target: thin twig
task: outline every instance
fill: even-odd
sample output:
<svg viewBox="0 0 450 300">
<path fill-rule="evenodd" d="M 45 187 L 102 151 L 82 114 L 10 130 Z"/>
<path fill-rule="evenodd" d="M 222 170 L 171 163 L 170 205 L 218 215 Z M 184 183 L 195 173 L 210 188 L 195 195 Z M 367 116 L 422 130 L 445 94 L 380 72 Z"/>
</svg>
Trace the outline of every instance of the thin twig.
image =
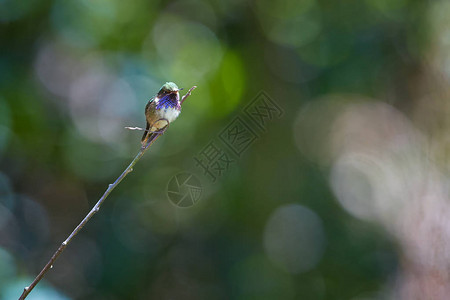
<svg viewBox="0 0 450 300">
<path fill-rule="evenodd" d="M 25 287 L 23 292 L 19 299 L 20 300 L 25 299 L 28 295 L 39 282 L 52 267 L 53 269 L 53 264 L 59 256 L 73 239 L 86 224 L 99 210 L 101 206 L 108 196 L 112 191 L 128 174 L 132 172 L 134 166 L 141 158 L 144 154 L 157 138 L 161 136 L 166 131 L 169 126 L 169 122 L 165 119 L 159 119 L 154 123 L 164 120 L 168 123 L 164 128 L 159 131 L 155 131 L 150 140 L 143 146 L 130 164 L 116 180 L 115 182 L 109 185 L 107 189 L 102 196 L 91 210 L 80 223 L 59 247 L 50 259 L 45 266 L 28 287 Z M 181 104 L 189 96 L 192 90 L 196 88 L 196 85 L 190 89 L 186 95 L 182 97 Z M 132 127 L 128 129 L 135 128 L 139 128 L 137 127 Z"/>
<path fill-rule="evenodd" d="M 187 98 L 190 96 L 192 91 L 196 88 L 198 87 L 196 86 L 194 86 L 190 88 L 188 92 L 184 95 L 180 101 L 181 106 L 186 99 Z"/>
<path fill-rule="evenodd" d="M 125 129 L 132 130 L 147 131 L 148 131 L 148 130 L 138 127 L 124 127 Z"/>
<path fill-rule="evenodd" d="M 101 206 L 108 196 L 112 191 L 127 175 L 133 171 L 133 167 L 140 159 L 155 140 L 165 132 L 163 131 L 156 134 L 153 139 L 148 142 L 144 147 L 143 146 L 130 164 L 116 180 L 114 183 L 110 184 L 105 192 L 99 200 L 91 210 L 80 223 L 66 239 L 60 246 L 45 266 L 29 286 L 24 288 L 23 293 L 18 300 L 25 299 L 28 295 L 50 269 L 52 268 L 54 263 L 60 254 L 64 251 L 67 246 L 78 233 L 85 225 L 99 210 Z"/>
</svg>

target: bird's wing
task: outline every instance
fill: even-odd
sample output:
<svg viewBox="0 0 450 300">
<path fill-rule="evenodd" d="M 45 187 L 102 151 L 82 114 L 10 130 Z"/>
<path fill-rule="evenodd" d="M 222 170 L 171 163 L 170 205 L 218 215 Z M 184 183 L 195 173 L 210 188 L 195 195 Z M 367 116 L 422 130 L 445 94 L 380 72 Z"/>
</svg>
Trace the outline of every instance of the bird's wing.
<svg viewBox="0 0 450 300">
<path fill-rule="evenodd" d="M 152 97 L 148 102 L 146 105 L 145 109 L 145 113 L 146 112 L 150 104 L 154 101 L 155 97 Z"/>
<path fill-rule="evenodd" d="M 146 129 L 143 134 L 141 141 L 141 142 L 145 142 L 144 141 L 148 135 L 149 133 L 150 125 L 147 120 L 146 123 Z M 147 114 L 147 110 L 148 110 L 150 105 L 154 100 L 156 98 L 152 97 L 148 102 L 146 105 L 145 110 L 145 114 Z"/>
<path fill-rule="evenodd" d="M 145 130 L 141 139 L 141 141 L 143 144 L 145 139 L 146 141 L 146 139 L 149 134 L 150 125 L 147 121 L 146 123 L 146 130 Z"/>
</svg>

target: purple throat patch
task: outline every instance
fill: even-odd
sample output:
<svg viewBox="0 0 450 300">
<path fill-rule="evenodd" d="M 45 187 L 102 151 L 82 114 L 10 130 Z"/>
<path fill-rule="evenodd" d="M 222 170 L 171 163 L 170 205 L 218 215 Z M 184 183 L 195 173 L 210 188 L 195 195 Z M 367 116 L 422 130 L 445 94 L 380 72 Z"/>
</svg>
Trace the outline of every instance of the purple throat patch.
<svg viewBox="0 0 450 300">
<path fill-rule="evenodd" d="M 170 108 L 180 108 L 179 101 L 178 103 L 177 96 L 174 94 L 170 94 L 161 98 L 158 103 L 156 107 L 157 110 L 159 110 L 163 108 L 167 109 Z"/>
</svg>

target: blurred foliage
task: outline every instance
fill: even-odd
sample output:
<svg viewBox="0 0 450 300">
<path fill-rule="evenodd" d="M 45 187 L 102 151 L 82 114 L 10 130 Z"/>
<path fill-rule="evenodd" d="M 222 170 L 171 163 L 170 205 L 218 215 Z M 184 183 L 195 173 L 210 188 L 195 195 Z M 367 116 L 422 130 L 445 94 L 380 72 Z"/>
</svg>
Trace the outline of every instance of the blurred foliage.
<svg viewBox="0 0 450 300">
<path fill-rule="evenodd" d="M 124 130 L 125 126 L 144 126 L 144 105 L 165 81 L 173 81 L 183 88 L 198 86 L 183 107 L 182 115 L 111 195 L 97 216 L 85 227 L 28 299 L 371 299 L 408 299 L 408 271 L 419 256 L 422 260 L 419 277 L 444 272 L 432 262 L 423 246 L 428 227 L 444 211 L 442 199 L 447 197 L 450 166 L 449 100 L 445 98 L 450 74 L 448 33 L 450 28 L 450 5 L 444 1 L 389 0 L 215 1 L 134 1 L 74 0 L 21 1 L 2 0 L 0 6 L 0 299 L 16 299 L 49 258 L 51 254 L 138 152 L 140 132 Z M 242 116 L 259 137 L 214 183 L 193 160 L 237 116 Z M 201 179 L 203 191 L 200 201 L 190 208 L 178 208 L 166 199 L 166 184 L 177 172 L 191 172 Z M 245 108 L 263 90 L 285 113 L 279 118 L 272 118 L 262 130 L 245 115 Z M 415 217 L 418 210 L 431 217 L 420 223 Z M 408 246 L 421 251 L 410 253 Z M 436 199 L 432 205 L 423 199 Z"/>
</svg>

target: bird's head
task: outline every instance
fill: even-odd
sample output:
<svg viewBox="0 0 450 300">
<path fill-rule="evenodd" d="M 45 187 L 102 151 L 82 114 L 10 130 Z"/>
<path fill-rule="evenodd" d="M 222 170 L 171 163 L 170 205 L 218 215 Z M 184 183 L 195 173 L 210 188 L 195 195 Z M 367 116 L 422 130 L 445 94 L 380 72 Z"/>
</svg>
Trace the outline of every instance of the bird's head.
<svg viewBox="0 0 450 300">
<path fill-rule="evenodd" d="M 180 90 L 176 84 L 172 82 L 166 82 L 161 88 L 159 92 L 158 91 L 158 95 L 163 95 L 172 94 L 178 94 Z"/>
</svg>

